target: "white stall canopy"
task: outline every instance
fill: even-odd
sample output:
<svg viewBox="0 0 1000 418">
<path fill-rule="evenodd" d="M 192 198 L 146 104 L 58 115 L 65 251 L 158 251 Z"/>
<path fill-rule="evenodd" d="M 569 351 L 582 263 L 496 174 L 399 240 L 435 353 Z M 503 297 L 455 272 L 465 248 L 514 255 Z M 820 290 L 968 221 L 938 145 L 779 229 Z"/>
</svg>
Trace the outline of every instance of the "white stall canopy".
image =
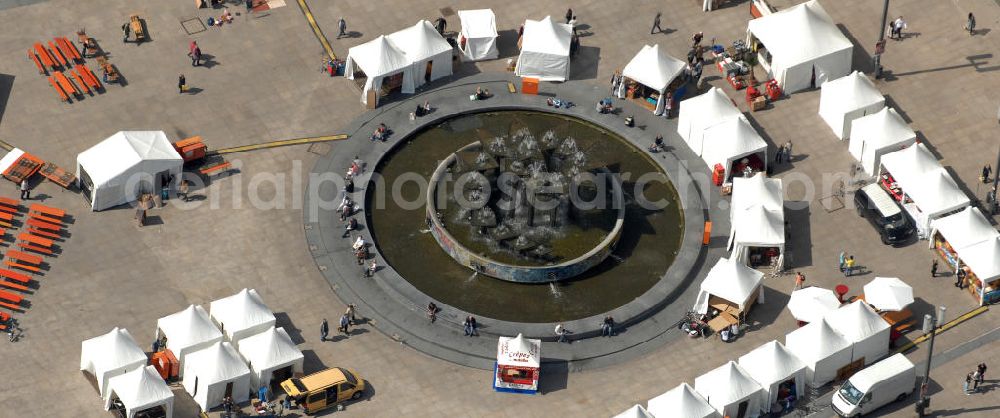
<svg viewBox="0 0 1000 418">
<path fill-rule="evenodd" d="M 840 307 L 841 302 L 832 290 L 818 287 L 806 287 L 806 288 L 795 290 L 791 293 L 787 307 L 796 320 L 810 323 L 821 320 L 826 314 Z"/>
<path fill-rule="evenodd" d="M 864 358 L 864 365 L 871 364 L 883 357 L 888 353 L 890 338 L 890 327 L 888 323 L 868 306 L 865 302 L 856 301 L 829 313 L 825 318 L 836 332 L 842 335 L 853 344 L 852 353 L 852 361 Z"/>
<path fill-rule="evenodd" d="M 728 247 L 731 251 L 730 257 L 745 264 L 749 262 L 750 247 L 773 247 L 778 249 L 777 267 L 783 267 L 783 263 L 785 251 L 784 210 L 769 210 L 763 206 L 757 205 L 746 209 L 738 211 L 734 214 Z"/>
<path fill-rule="evenodd" d="M 876 173 L 883 154 L 898 151 L 910 146 L 916 142 L 916 134 L 895 110 L 885 106 L 881 111 L 856 119 L 852 123 L 849 151 L 855 159 L 859 160 L 866 174 L 870 176 Z"/>
<path fill-rule="evenodd" d="M 978 207 L 969 206 L 958 212 L 932 221 L 933 230 L 940 234 L 948 243 L 955 250 L 973 245 L 988 240 L 996 239 L 1000 234 L 997 230 L 985 217 Z M 932 240 L 930 247 L 934 245 Z"/>
<path fill-rule="evenodd" d="M 270 387 L 274 372 L 286 369 L 287 373 L 281 374 L 287 378 L 292 377 L 293 373 L 303 373 L 304 354 L 299 350 L 284 329 L 272 327 L 263 332 L 243 339 L 238 349 L 239 352 L 251 370 L 251 388 Z"/>
<path fill-rule="evenodd" d="M 497 360 L 499 365 L 517 366 L 539 368 L 541 359 L 540 354 L 541 340 L 524 338 L 522 334 L 519 334 L 515 337 L 499 337 L 498 344 L 498 355 Z"/>
<path fill-rule="evenodd" d="M 697 312 L 704 314 L 708 312 L 709 300 L 710 296 L 715 296 L 726 300 L 737 306 L 741 311 L 746 312 L 754 301 L 763 302 L 763 293 L 761 287 L 763 277 L 762 273 L 732 259 L 720 258 L 702 281 L 699 293 L 693 309 Z"/>
<path fill-rule="evenodd" d="M 711 171 L 716 164 L 724 165 L 725 171 L 725 180 L 736 174 L 731 172 L 733 165 L 742 159 L 756 154 L 764 162 L 765 170 L 767 163 L 767 144 L 742 114 L 740 117 L 728 119 L 705 130 L 703 135 L 702 158 Z"/>
<path fill-rule="evenodd" d="M 654 415 L 650 414 L 647 410 L 638 404 L 631 407 L 625 411 L 612 418 L 655 418 Z"/>
<path fill-rule="evenodd" d="M 919 143 L 901 150 L 884 154 L 881 159 L 881 167 L 890 173 L 896 178 L 904 177 L 907 178 L 916 178 L 925 173 L 942 167 L 924 144 Z"/>
<path fill-rule="evenodd" d="M 107 400 L 109 392 L 109 381 L 112 377 L 120 375 L 133 370 L 139 369 L 146 365 L 148 360 L 144 351 L 138 346 L 133 338 L 126 329 L 116 327 L 108 333 L 82 342 L 80 370 L 88 372 L 95 377 L 102 399 Z"/>
<path fill-rule="evenodd" d="M 673 389 L 652 399 L 647 402 L 647 411 L 657 417 L 696 418 L 715 418 L 719 417 L 718 412 L 699 394 L 686 382 L 679 385 Z"/>
<path fill-rule="evenodd" d="M 271 310 L 267 307 L 254 289 L 249 289 L 244 288 L 237 294 L 214 301 L 210 305 L 210 315 L 212 320 L 222 331 L 230 342 L 238 347 L 240 339 L 263 331 L 274 326 L 276 320 Z"/>
<path fill-rule="evenodd" d="M 544 81 L 564 81 L 568 79 L 570 74 L 570 46 L 572 35 L 572 27 L 567 24 L 554 22 L 549 15 L 540 21 L 526 19 L 520 46 L 521 50 L 517 64 L 515 74 L 520 77 L 532 77 Z"/>
<path fill-rule="evenodd" d="M 819 109 L 819 114 L 841 140 L 852 137 L 852 121 L 867 115 L 873 114 L 884 108 L 885 100 L 883 95 L 865 75 L 857 70 L 848 75 L 828 82 L 822 85 Z"/>
<path fill-rule="evenodd" d="M 901 311 L 914 302 L 912 287 L 897 277 L 877 277 L 863 287 L 866 302 L 872 307 L 881 311 L 891 311 L 896 312 Z"/>
<path fill-rule="evenodd" d="M 956 251 L 964 264 L 968 266 L 984 286 L 1000 277 L 1000 238 L 994 238 L 956 250 Z"/>
<path fill-rule="evenodd" d="M 388 38 L 383 35 L 371 41 L 350 48 L 345 63 L 345 76 L 350 79 L 354 79 L 356 71 L 360 69 L 367 76 L 361 97 L 361 102 L 367 104 L 368 91 L 375 91 L 376 102 L 378 98 L 378 92 L 382 87 L 383 79 L 402 73 L 401 92 L 405 94 L 412 94 L 415 90 L 414 79 L 414 67 L 403 51 Z"/>
<path fill-rule="evenodd" d="M 766 412 L 771 412 L 771 405 L 778 401 L 779 388 L 782 384 L 790 381 L 794 386 L 794 391 L 796 398 L 802 398 L 805 394 L 806 364 L 778 342 L 773 340 L 764 344 L 739 358 L 738 364 L 746 371 L 748 375 L 761 385 L 764 392 L 765 400 L 762 404 L 762 409 Z"/>
<path fill-rule="evenodd" d="M 185 356 L 190 353 L 204 348 L 223 340 L 223 335 L 213 323 L 203 308 L 195 305 L 191 305 L 182 311 L 160 318 L 157 322 L 157 338 L 162 335 L 167 337 L 166 348 L 172 351 L 179 363 L 181 373 L 183 369 Z"/>
<path fill-rule="evenodd" d="M 758 416 L 762 408 L 763 388 L 747 374 L 747 372 L 733 360 L 695 379 L 695 390 L 704 397 L 721 415 L 735 417 L 741 409 L 747 412 L 747 416 Z M 741 408 L 742 403 L 746 405 Z"/>
<path fill-rule="evenodd" d="M 758 173 L 749 178 L 734 178 L 732 190 L 730 218 L 732 220 L 734 213 L 744 210 L 753 206 L 762 206 L 764 209 L 772 211 L 783 211 L 783 188 L 781 179 L 773 178 L 769 178 L 763 173 Z"/>
<path fill-rule="evenodd" d="M 189 354 L 185 367 L 184 377 L 182 382 L 185 389 L 194 399 L 204 412 L 219 405 L 227 394 L 227 388 L 236 404 L 248 401 L 251 388 L 251 373 L 247 366 L 229 342 L 220 342 L 203 349 Z"/>
<path fill-rule="evenodd" d="M 787 94 L 810 88 L 812 84 L 818 87 L 826 82 L 848 75 L 851 69 L 853 44 L 844 36 L 822 6 L 817 1 L 813 0 L 784 10 L 749 21 L 748 32 L 761 42 L 771 57 L 769 61 L 765 59 L 760 61 Z"/>
<path fill-rule="evenodd" d="M 681 101 L 678 119 L 678 132 L 695 154 L 701 156 L 703 151 L 703 142 L 706 130 L 716 125 L 738 117 L 742 115 L 731 99 L 719 88 L 713 87 L 707 93 Z"/>
<path fill-rule="evenodd" d="M 833 329 L 825 319 L 818 321 L 812 322 L 787 334 L 785 338 L 785 347 L 806 364 L 806 382 L 810 387 L 817 388 L 822 386 L 836 378 L 838 370 L 852 362 L 852 343 Z"/>
<path fill-rule="evenodd" d="M 422 20 L 412 26 L 388 35 L 389 40 L 402 51 L 413 67 L 412 73 L 414 86 L 418 87 L 426 83 L 452 74 L 452 47 L 427 20 Z"/>
<path fill-rule="evenodd" d="M 164 177 L 180 178 L 183 168 L 183 160 L 162 131 L 120 131 L 77 155 L 76 175 L 83 194 L 89 200 L 92 210 L 99 211 L 138 200 L 142 193 L 158 193 Z"/>
<path fill-rule="evenodd" d="M 461 29 L 459 41 L 460 50 L 465 61 L 476 61 L 490 59 L 496 59 L 498 55 L 496 40 L 498 36 L 496 28 L 496 20 L 494 12 L 490 9 L 479 9 L 475 10 L 461 10 L 457 12 L 461 25 Z"/>
<path fill-rule="evenodd" d="M 110 394 L 105 404 L 105 409 L 110 411 L 114 398 L 118 398 L 125 407 L 126 411 L 126 418 L 135 418 L 137 413 L 161 406 L 165 413 L 164 418 L 172 418 L 174 396 L 172 392 L 153 366 L 145 366 L 115 377 L 111 378 L 109 382 Z"/>
<path fill-rule="evenodd" d="M 922 213 L 926 215 L 929 221 L 948 213 L 956 211 L 969 205 L 970 201 L 967 195 L 962 191 L 946 169 L 938 168 L 915 178 L 902 178 L 896 177 L 896 181 L 900 184 L 905 194 L 910 197 Z"/>
<path fill-rule="evenodd" d="M 622 75 L 653 89 L 663 94 L 672 81 L 684 70 L 686 64 L 682 61 L 669 55 L 658 43 L 651 46 L 645 44 L 642 48 L 622 70 Z"/>
</svg>

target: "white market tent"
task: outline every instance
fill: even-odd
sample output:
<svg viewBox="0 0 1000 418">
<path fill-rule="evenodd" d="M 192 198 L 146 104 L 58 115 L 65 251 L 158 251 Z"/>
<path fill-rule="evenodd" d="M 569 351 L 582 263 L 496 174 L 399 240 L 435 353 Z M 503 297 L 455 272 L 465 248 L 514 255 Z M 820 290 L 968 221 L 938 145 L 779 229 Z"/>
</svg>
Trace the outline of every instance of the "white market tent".
<svg viewBox="0 0 1000 418">
<path fill-rule="evenodd" d="M 719 88 L 713 87 L 707 93 L 681 101 L 678 119 L 678 132 L 695 154 L 701 156 L 703 151 L 703 142 L 706 129 L 721 123 L 738 117 L 742 115 L 731 99 Z"/>
<path fill-rule="evenodd" d="M 516 67 L 515 74 L 520 77 L 530 77 L 537 78 L 542 81 L 564 81 L 570 77 L 570 44 L 572 36 L 572 27 L 567 24 L 554 22 L 549 15 L 540 21 L 526 20 L 521 42 L 521 50 Z"/>
<path fill-rule="evenodd" d="M 283 380 L 292 377 L 294 373 L 303 373 L 304 357 L 284 329 L 272 327 L 263 332 L 243 339 L 238 349 L 239 352 L 251 370 L 251 388 L 270 387 L 272 383 L 279 383 Z"/>
<path fill-rule="evenodd" d="M 938 168 L 915 178 L 896 178 L 906 195 L 910 197 L 927 219 L 925 227 L 929 226 L 930 221 L 941 216 L 958 210 L 969 205 L 970 201 L 967 195 L 962 191 L 946 169 Z"/>
<path fill-rule="evenodd" d="M 210 307 L 210 315 L 212 320 L 222 331 L 228 340 L 238 347 L 240 339 L 266 330 L 274 326 L 276 320 L 271 310 L 267 307 L 254 289 L 244 289 L 234 295 L 211 302 Z"/>
<path fill-rule="evenodd" d="M 964 248 L 988 240 L 996 239 L 1000 234 L 989 222 L 977 207 L 970 206 L 958 212 L 932 221 L 932 237 L 935 232 L 940 234 L 948 243 L 954 249 Z M 928 245 L 933 248 L 933 239 Z"/>
<path fill-rule="evenodd" d="M 402 51 L 413 67 L 412 75 L 414 87 L 418 87 L 426 83 L 452 74 L 452 47 L 434 28 L 428 20 L 422 20 L 412 26 L 388 35 L 389 40 Z"/>
<path fill-rule="evenodd" d="M 76 175 L 78 180 L 78 185 L 95 212 L 138 200 L 140 194 L 158 192 L 163 185 L 162 179 L 171 176 L 179 179 L 183 169 L 183 160 L 162 131 L 120 131 L 77 155 Z"/>
<path fill-rule="evenodd" d="M 247 366 L 229 342 L 219 342 L 207 348 L 189 354 L 185 367 L 184 377 L 182 382 L 185 389 L 204 412 L 221 404 L 225 396 L 232 396 L 233 401 L 238 404 L 247 401 L 250 393 L 251 373 Z M 231 392 L 227 394 L 227 387 Z"/>
<path fill-rule="evenodd" d="M 858 300 L 829 313 L 825 318 L 832 329 L 843 336 L 853 344 L 852 351 L 852 362 L 864 357 L 864 364 L 867 365 L 875 362 L 887 354 L 890 341 L 890 325 L 876 313 L 865 302 Z"/>
<path fill-rule="evenodd" d="M 495 13 L 490 9 L 479 9 L 475 10 L 461 10 L 457 12 L 461 25 L 459 41 L 460 50 L 465 61 L 475 61 L 498 58 L 498 52 L 496 44 L 497 35 Z"/>
<path fill-rule="evenodd" d="M 636 404 L 631 407 L 623 412 L 612 418 L 655 418 L 655 416 L 651 414 L 644 408 L 640 405 Z"/>
<path fill-rule="evenodd" d="M 126 411 L 126 418 L 134 418 L 137 413 L 158 407 L 162 407 L 166 418 L 172 418 L 174 396 L 172 392 L 153 366 L 145 366 L 110 379 L 109 384 L 110 395 L 105 404 L 105 409 L 110 411 L 114 399 L 118 398 L 125 407 Z"/>
<path fill-rule="evenodd" d="M 812 0 L 779 12 L 748 21 L 748 34 L 760 41 L 771 59 L 760 59 L 761 64 L 778 83 L 787 94 L 810 88 L 812 79 L 815 78 L 814 85 L 818 87 L 826 82 L 849 74 L 851 70 L 853 45 L 840 31 L 825 10 L 816 0 Z"/>
<path fill-rule="evenodd" d="M 812 322 L 787 334 L 785 338 L 785 347 L 806 364 L 806 383 L 811 387 L 816 388 L 822 386 L 836 378 L 838 370 L 852 362 L 852 343 L 833 329 L 825 319 L 818 321 Z"/>
<path fill-rule="evenodd" d="M 762 273 L 732 259 L 720 258 L 703 280 L 693 310 L 699 313 L 704 314 L 708 312 L 709 300 L 711 296 L 722 298 L 736 306 L 743 312 L 747 312 L 753 302 L 764 303 L 764 298 L 761 286 L 763 277 Z"/>
<path fill-rule="evenodd" d="M 895 110 L 885 106 L 881 111 L 856 119 L 852 123 L 849 151 L 860 162 L 863 169 L 870 176 L 875 174 L 883 154 L 898 151 L 910 146 L 916 142 L 916 134 Z"/>
<path fill-rule="evenodd" d="M 647 411 L 657 417 L 686 418 L 716 418 L 720 416 L 718 412 L 699 394 L 689 385 L 685 382 L 667 392 L 652 399 L 647 402 Z"/>
<path fill-rule="evenodd" d="M 213 323 L 203 308 L 195 305 L 191 305 L 182 311 L 160 318 L 157 322 L 157 328 L 156 337 L 167 336 L 166 348 L 172 351 L 179 363 L 179 372 L 183 372 L 184 361 L 187 354 L 207 347 L 215 343 L 223 340 L 223 335 Z"/>
<path fill-rule="evenodd" d="M 881 159 L 881 167 L 880 172 L 887 171 L 892 174 L 893 177 L 916 178 L 925 173 L 941 167 L 937 160 L 924 144 L 917 143 L 913 146 L 897 151 L 884 154 Z"/>
<path fill-rule="evenodd" d="M 819 114 L 841 140 L 852 137 L 852 121 L 867 115 L 874 114 L 885 107 L 885 99 L 882 94 L 866 76 L 857 70 L 848 75 L 822 84 L 819 110 Z"/>
<path fill-rule="evenodd" d="M 733 361 L 729 362 L 695 379 L 695 389 L 700 394 L 715 408 L 718 413 L 724 416 L 737 416 L 740 409 L 744 409 L 749 417 L 758 416 L 762 409 L 763 389 L 760 384 L 753 380 L 742 367 Z"/>
<path fill-rule="evenodd" d="M 642 48 L 622 70 L 622 75 L 639 83 L 659 92 L 661 99 L 675 78 L 682 73 L 686 66 L 685 62 L 671 56 L 657 44 L 651 46 L 645 44 Z M 659 100 L 654 113 L 658 115 L 663 113 L 666 100 Z"/>
<path fill-rule="evenodd" d="M 1000 238 L 995 238 L 955 250 L 964 264 L 968 266 L 984 286 L 997 280 L 1000 276 Z M 982 303 L 983 296 L 981 293 L 979 296 Z"/>
<path fill-rule="evenodd" d="M 746 371 L 748 375 L 761 385 L 764 392 L 765 400 L 761 405 L 764 412 L 771 412 L 771 405 L 778 401 L 779 386 L 786 382 L 791 381 L 794 385 L 796 397 L 801 399 L 805 394 L 806 364 L 785 347 L 775 340 L 764 344 L 739 358 L 738 364 Z"/>
<path fill-rule="evenodd" d="M 536 368 L 540 367 L 540 356 L 541 340 L 525 338 L 521 333 L 514 337 L 508 337 L 500 336 L 498 342 L 498 354 L 497 361 L 499 365 L 526 367 Z"/>
<path fill-rule="evenodd" d="M 738 211 L 734 214 L 728 247 L 731 251 L 730 257 L 745 264 L 749 262 L 750 247 L 773 247 L 778 249 L 778 256 L 777 265 L 782 268 L 785 254 L 785 241 L 784 214 L 783 210 L 769 210 L 763 206 L 758 205 Z"/>
<path fill-rule="evenodd" d="M 741 177 L 733 179 L 732 194 L 730 208 L 730 218 L 731 220 L 736 212 L 758 205 L 763 206 L 766 210 L 777 211 L 783 210 L 783 188 L 781 179 L 773 178 L 769 178 L 763 173 L 758 173 L 749 178 L 745 178 Z"/>
<path fill-rule="evenodd" d="M 95 377 L 102 399 L 107 399 L 109 392 L 109 380 L 113 377 L 141 368 L 146 365 L 148 360 L 144 351 L 138 346 L 133 338 L 126 329 L 116 327 L 108 333 L 82 342 L 80 370 L 88 372 Z"/>
<path fill-rule="evenodd" d="M 367 104 L 369 92 L 381 90 L 383 79 L 399 75 L 401 79 L 401 92 L 405 94 L 412 94 L 415 90 L 414 79 L 414 68 L 404 52 L 388 38 L 383 35 L 371 41 L 350 48 L 345 63 L 345 74 L 348 79 L 355 79 L 355 73 L 359 70 L 363 72 L 367 78 L 361 96 L 361 102 Z M 379 94 L 375 94 L 376 100 Z"/>
<path fill-rule="evenodd" d="M 756 155 L 763 162 L 766 170 L 767 160 L 767 144 L 742 114 L 740 117 L 729 119 L 713 126 L 704 131 L 701 156 L 711 171 L 716 164 L 721 164 L 725 169 L 724 179 L 728 180 L 734 175 L 732 171 L 734 164 L 749 156 Z"/>
</svg>

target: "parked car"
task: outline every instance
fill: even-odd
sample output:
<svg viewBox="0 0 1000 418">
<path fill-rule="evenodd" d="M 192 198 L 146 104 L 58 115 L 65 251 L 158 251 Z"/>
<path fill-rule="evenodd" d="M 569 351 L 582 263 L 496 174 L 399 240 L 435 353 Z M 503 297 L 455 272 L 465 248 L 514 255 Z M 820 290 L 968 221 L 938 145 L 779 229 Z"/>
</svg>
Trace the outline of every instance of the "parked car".
<svg viewBox="0 0 1000 418">
<path fill-rule="evenodd" d="M 915 232 L 915 227 L 913 222 L 891 196 L 876 183 L 872 183 L 854 192 L 854 202 L 858 215 L 868 219 L 879 234 L 883 244 L 896 246 L 904 244 Z"/>
</svg>

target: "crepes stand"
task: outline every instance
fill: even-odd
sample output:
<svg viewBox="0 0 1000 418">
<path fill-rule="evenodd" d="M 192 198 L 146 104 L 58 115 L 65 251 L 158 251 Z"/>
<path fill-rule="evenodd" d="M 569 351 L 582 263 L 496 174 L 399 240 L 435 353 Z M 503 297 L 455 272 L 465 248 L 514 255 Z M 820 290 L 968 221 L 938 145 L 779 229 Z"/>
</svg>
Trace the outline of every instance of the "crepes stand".
<svg viewBox="0 0 1000 418">
<path fill-rule="evenodd" d="M 499 337 L 498 344 L 497 360 L 495 364 L 493 387 L 495 391 L 503 392 L 533 394 L 537 393 L 538 389 L 541 356 L 540 355 L 541 340 L 524 338 L 521 333 L 514 337 Z"/>
</svg>

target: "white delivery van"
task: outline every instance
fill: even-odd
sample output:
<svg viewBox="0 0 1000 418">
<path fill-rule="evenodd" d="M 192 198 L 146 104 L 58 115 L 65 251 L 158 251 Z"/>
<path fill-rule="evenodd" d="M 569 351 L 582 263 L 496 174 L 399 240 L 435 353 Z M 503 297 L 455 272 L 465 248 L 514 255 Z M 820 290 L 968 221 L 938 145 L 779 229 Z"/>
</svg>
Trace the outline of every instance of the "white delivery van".
<svg viewBox="0 0 1000 418">
<path fill-rule="evenodd" d="M 916 382 L 916 373 L 914 365 L 902 354 L 895 354 L 856 373 L 845 382 L 833 397 L 832 402 L 833 409 L 842 417 L 855 417 L 869 413 L 878 408 L 893 401 L 901 401 L 914 391 Z"/>
</svg>

